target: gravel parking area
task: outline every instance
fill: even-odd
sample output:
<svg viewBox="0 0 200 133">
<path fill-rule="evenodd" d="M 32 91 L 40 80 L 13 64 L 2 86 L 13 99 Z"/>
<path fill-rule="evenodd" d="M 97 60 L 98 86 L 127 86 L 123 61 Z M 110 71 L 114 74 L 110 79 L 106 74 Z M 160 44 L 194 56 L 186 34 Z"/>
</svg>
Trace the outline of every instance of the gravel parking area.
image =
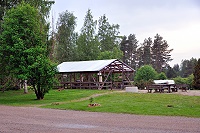
<svg viewBox="0 0 200 133">
<path fill-rule="evenodd" d="M 62 110 L 48 109 L 44 109 L 33 107 L 18 107 L 4 106 L 0 106 L 0 133 L 81 133 L 123 133 L 121 132 L 128 133 L 200 133 L 200 118 L 175 117 L 159 116 L 148 116 L 138 115 L 122 114 L 104 113 L 90 112 L 78 111 Z"/>
<path fill-rule="evenodd" d="M 191 90 L 183 91 L 179 90 L 178 92 L 174 92 L 170 93 L 165 92 L 165 94 L 178 94 L 192 96 L 200 96 L 200 90 Z M 139 93 L 148 93 L 148 91 L 146 90 L 139 90 L 138 94 Z M 158 91 L 158 93 L 159 93 L 159 92 Z"/>
</svg>

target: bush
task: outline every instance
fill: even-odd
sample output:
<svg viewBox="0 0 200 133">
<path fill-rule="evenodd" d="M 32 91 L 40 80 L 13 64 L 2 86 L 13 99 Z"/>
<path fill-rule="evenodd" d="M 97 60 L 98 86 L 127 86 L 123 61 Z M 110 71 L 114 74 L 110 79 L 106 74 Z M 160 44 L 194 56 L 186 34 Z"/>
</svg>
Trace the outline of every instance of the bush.
<svg viewBox="0 0 200 133">
<path fill-rule="evenodd" d="M 145 80 L 142 80 L 135 82 L 135 86 L 137 86 L 139 90 L 140 89 L 146 89 L 144 88 L 153 83 L 153 80 L 143 81 Z"/>
<path fill-rule="evenodd" d="M 175 78 L 172 79 L 174 80 L 176 84 L 187 84 L 187 79 L 185 78 L 183 78 L 179 76 Z"/>
<path fill-rule="evenodd" d="M 163 80 L 167 79 L 167 77 L 165 73 L 163 72 L 162 72 L 158 74 L 157 77 L 158 80 Z"/>
<path fill-rule="evenodd" d="M 157 73 L 153 67 L 149 65 L 145 65 L 141 67 L 136 71 L 135 78 L 134 77 L 135 81 L 141 81 L 142 80 L 147 81 L 156 79 L 157 75 Z"/>
<path fill-rule="evenodd" d="M 149 65 L 145 65 L 141 67 L 137 70 L 134 80 L 135 78 L 135 84 L 138 88 L 143 89 L 149 84 L 151 84 L 153 80 L 157 78 L 157 73 L 153 67 Z"/>
<path fill-rule="evenodd" d="M 187 79 L 187 83 L 190 89 L 194 88 L 193 87 L 194 75 L 192 74 L 188 76 Z"/>
<path fill-rule="evenodd" d="M 183 78 L 179 76 L 175 78 L 172 79 L 174 80 L 176 84 L 184 84 L 188 85 L 188 86 L 191 90 L 193 87 L 193 85 L 194 75 L 193 74 L 189 75 L 187 78 Z"/>
</svg>

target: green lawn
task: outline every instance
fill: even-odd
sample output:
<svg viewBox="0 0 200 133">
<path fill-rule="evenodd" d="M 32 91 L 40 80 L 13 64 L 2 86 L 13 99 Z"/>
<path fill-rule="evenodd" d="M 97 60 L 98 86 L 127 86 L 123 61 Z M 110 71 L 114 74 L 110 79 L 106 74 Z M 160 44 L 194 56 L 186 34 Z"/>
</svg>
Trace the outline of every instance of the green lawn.
<svg viewBox="0 0 200 133">
<path fill-rule="evenodd" d="M 175 116 L 179 116 L 196 117 L 200 117 L 200 97 L 198 96 L 187 96 L 171 94 L 146 94 L 124 93 L 112 93 L 114 94 L 105 95 L 94 98 L 94 102 L 98 103 L 102 106 L 92 107 L 88 107 L 87 105 L 89 104 L 89 100 L 82 101 L 78 102 L 74 102 L 65 104 L 53 105 L 44 106 L 42 107 L 49 108 L 61 109 L 80 110 L 85 111 L 102 112 L 123 113 L 135 114 L 148 115 L 156 115 Z"/>
<path fill-rule="evenodd" d="M 78 90 L 80 89 L 75 90 L 71 89 L 73 90 L 64 90 L 60 91 L 56 90 L 50 90 L 50 92 L 46 94 L 43 100 L 36 100 L 36 97 L 34 92 L 30 90 L 28 94 L 24 94 L 23 91 L 23 90 L 14 91 L 10 91 L 0 92 L 0 104 L 3 105 L 20 106 L 35 106 L 52 104 L 58 102 L 68 102 L 82 98 L 88 97 L 94 94 L 103 93 L 107 92 L 108 91 L 90 90 L 91 91 L 85 90 Z"/>
<path fill-rule="evenodd" d="M 147 93 L 143 94 L 135 93 L 125 93 L 117 92 L 111 93 L 111 91 L 97 90 L 86 90 L 80 89 L 82 90 L 65 90 L 61 91 L 53 90 L 49 92 L 51 93 L 46 94 L 44 100 L 34 100 L 36 95 L 32 92 L 24 95 L 22 91 L 8 91 L 0 94 L 0 104 L 8 105 L 23 106 L 31 106 L 40 105 L 40 107 L 45 108 L 65 109 L 76 110 L 88 111 L 101 112 L 124 113 L 134 114 L 149 115 L 177 116 L 196 117 L 200 117 L 200 96 L 187 96 L 175 94 L 166 94 L 168 93 L 163 94 L 157 93 L 152 94 Z M 76 101 L 79 99 L 84 98 L 88 98 L 95 94 L 99 94 L 101 93 L 110 93 L 105 95 L 94 97 L 94 102 L 101 104 L 101 106 L 95 107 L 88 107 L 89 101 L 88 99 L 84 100 Z"/>
</svg>

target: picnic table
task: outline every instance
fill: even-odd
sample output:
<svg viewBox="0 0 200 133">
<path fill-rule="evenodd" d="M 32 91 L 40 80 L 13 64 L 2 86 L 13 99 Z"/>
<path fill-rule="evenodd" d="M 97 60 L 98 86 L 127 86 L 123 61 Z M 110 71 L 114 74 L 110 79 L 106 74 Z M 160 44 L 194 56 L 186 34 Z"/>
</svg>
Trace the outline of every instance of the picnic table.
<svg viewBox="0 0 200 133">
<path fill-rule="evenodd" d="M 177 92 L 177 89 L 175 84 L 151 84 L 153 85 L 149 85 L 147 88 L 148 92 L 151 93 L 153 89 L 154 91 L 155 89 L 155 93 L 156 92 L 164 93 L 164 91 L 166 88 L 168 93 L 175 92 Z"/>
</svg>

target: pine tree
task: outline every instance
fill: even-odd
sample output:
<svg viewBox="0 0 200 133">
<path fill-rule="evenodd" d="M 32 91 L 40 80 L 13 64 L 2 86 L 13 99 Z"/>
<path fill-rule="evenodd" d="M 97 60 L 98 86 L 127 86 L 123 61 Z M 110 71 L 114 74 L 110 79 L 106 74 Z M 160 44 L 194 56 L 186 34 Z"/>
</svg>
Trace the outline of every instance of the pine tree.
<svg viewBox="0 0 200 133">
<path fill-rule="evenodd" d="M 175 70 L 168 65 L 165 71 L 166 71 L 166 75 L 170 80 L 170 78 L 174 78 L 177 77 Z"/>
<path fill-rule="evenodd" d="M 138 45 L 138 41 L 135 36 L 134 34 L 130 34 L 128 37 L 128 39 L 127 41 L 125 36 L 120 44 L 121 47 L 119 48 L 122 50 L 123 54 L 123 62 L 124 62 L 130 66 L 134 69 L 137 69 L 138 67 L 138 55 L 137 51 Z"/>
<path fill-rule="evenodd" d="M 197 59 L 193 58 L 189 59 L 191 60 L 183 60 L 181 64 L 181 69 L 180 73 L 181 77 L 185 77 L 183 78 L 187 77 L 193 73 L 195 65 L 196 65 L 197 61 Z"/>
<path fill-rule="evenodd" d="M 140 58 L 139 61 L 139 67 L 141 67 L 143 65 L 150 65 L 152 62 L 152 49 L 151 51 L 152 44 L 152 40 L 150 37 L 147 39 L 145 39 L 141 46 L 138 50 L 139 58 Z"/>
<path fill-rule="evenodd" d="M 180 68 L 178 64 L 175 64 L 173 67 L 174 72 L 175 71 L 176 75 L 177 76 L 175 77 L 180 76 Z"/>
<path fill-rule="evenodd" d="M 128 57 L 127 51 L 127 47 L 128 41 L 126 36 L 124 36 L 120 44 L 120 50 L 122 51 L 123 55 L 122 59 L 124 63 L 127 63 L 127 61 L 126 61 Z"/>
<path fill-rule="evenodd" d="M 165 69 L 168 64 L 168 62 L 172 60 L 171 57 L 170 52 L 174 50 L 172 49 L 168 49 L 169 47 L 168 43 L 166 42 L 168 41 L 163 40 L 163 36 L 162 38 L 161 36 L 157 34 L 155 37 L 152 48 L 152 63 L 154 68 L 155 68 L 157 72 L 161 72 L 163 69 L 164 67 Z"/>
</svg>

